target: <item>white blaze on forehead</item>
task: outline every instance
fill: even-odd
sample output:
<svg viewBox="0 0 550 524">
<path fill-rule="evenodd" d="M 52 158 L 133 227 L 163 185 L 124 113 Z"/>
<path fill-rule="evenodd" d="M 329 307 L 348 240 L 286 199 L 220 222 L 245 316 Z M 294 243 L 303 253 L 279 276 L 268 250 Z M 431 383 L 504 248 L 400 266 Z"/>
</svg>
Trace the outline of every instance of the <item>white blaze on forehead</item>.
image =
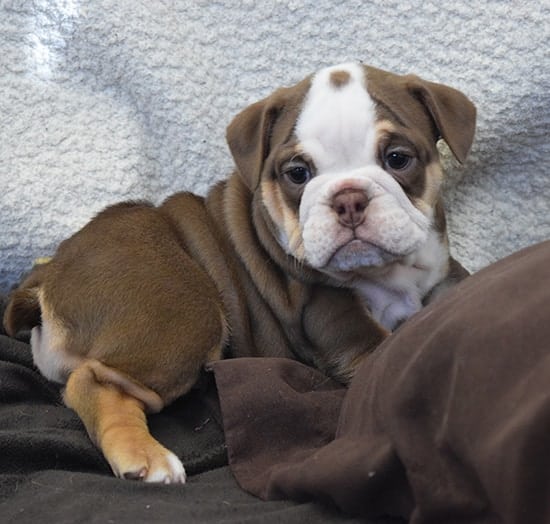
<svg viewBox="0 0 550 524">
<path fill-rule="evenodd" d="M 358 64 L 345 64 L 324 69 L 314 76 L 296 127 L 296 135 L 303 151 L 311 157 L 319 173 L 337 172 L 343 169 L 357 168 L 375 161 L 375 104 L 366 90 L 364 68 Z"/>
</svg>

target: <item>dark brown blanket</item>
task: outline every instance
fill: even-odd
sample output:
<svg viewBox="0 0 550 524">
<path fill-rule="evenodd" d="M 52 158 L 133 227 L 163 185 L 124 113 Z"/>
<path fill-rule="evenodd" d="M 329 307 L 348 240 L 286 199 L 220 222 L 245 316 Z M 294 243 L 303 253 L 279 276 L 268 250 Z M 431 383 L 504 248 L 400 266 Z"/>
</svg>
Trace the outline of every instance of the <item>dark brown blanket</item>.
<svg viewBox="0 0 550 524">
<path fill-rule="evenodd" d="M 520 252 L 479 272 L 415 316 L 365 360 L 347 393 L 316 372 L 297 363 L 280 359 L 239 359 L 223 361 L 213 365 L 222 406 L 227 446 L 232 470 L 243 488 L 265 499 L 330 500 L 347 513 L 365 516 L 392 515 L 417 523 L 498 523 L 536 524 L 550 522 L 550 241 Z"/>
</svg>

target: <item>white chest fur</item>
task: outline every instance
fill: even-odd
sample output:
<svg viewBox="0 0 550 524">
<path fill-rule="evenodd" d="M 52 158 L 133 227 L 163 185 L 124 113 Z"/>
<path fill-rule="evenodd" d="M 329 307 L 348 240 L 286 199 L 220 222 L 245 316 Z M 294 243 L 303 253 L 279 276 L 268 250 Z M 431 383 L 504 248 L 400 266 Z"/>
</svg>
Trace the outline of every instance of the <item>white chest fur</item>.
<svg viewBox="0 0 550 524">
<path fill-rule="evenodd" d="M 438 233 L 431 231 L 425 244 L 413 254 L 400 261 L 386 267 L 366 278 L 361 279 L 355 282 L 353 287 L 364 302 L 373 317 L 388 330 L 394 330 L 402 322 L 420 310 L 422 306 L 422 300 L 427 293 L 444 278 L 448 269 L 448 252 Z"/>
</svg>

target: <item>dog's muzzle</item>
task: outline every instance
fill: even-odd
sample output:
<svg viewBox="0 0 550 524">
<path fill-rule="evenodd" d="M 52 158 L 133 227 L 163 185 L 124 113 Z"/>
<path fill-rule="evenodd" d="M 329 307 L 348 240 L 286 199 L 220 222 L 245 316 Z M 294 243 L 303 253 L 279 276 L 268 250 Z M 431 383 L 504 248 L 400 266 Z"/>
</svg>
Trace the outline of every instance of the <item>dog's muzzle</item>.
<svg viewBox="0 0 550 524">
<path fill-rule="evenodd" d="M 306 187 L 299 210 L 306 261 L 314 268 L 330 271 L 353 271 L 364 267 L 381 266 L 412 253 L 426 240 L 431 220 L 413 205 L 399 184 L 386 172 L 376 166 L 356 170 L 343 174 L 325 174 L 316 176 Z"/>
</svg>

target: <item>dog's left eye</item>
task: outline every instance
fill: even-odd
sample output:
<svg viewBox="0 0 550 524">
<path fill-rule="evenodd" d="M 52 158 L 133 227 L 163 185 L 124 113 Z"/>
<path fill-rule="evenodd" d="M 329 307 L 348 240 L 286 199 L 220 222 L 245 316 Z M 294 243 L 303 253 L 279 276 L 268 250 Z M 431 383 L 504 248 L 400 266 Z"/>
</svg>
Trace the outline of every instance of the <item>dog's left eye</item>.
<svg viewBox="0 0 550 524">
<path fill-rule="evenodd" d="M 390 169 L 397 171 L 406 169 L 410 165 L 412 161 L 412 157 L 410 155 L 400 152 L 394 151 L 387 154 L 385 158 L 386 164 Z"/>
<path fill-rule="evenodd" d="M 311 172 L 307 167 L 303 166 L 296 166 L 291 168 L 284 172 L 288 179 L 294 184 L 298 185 L 302 185 L 308 182 L 311 177 Z"/>
</svg>

